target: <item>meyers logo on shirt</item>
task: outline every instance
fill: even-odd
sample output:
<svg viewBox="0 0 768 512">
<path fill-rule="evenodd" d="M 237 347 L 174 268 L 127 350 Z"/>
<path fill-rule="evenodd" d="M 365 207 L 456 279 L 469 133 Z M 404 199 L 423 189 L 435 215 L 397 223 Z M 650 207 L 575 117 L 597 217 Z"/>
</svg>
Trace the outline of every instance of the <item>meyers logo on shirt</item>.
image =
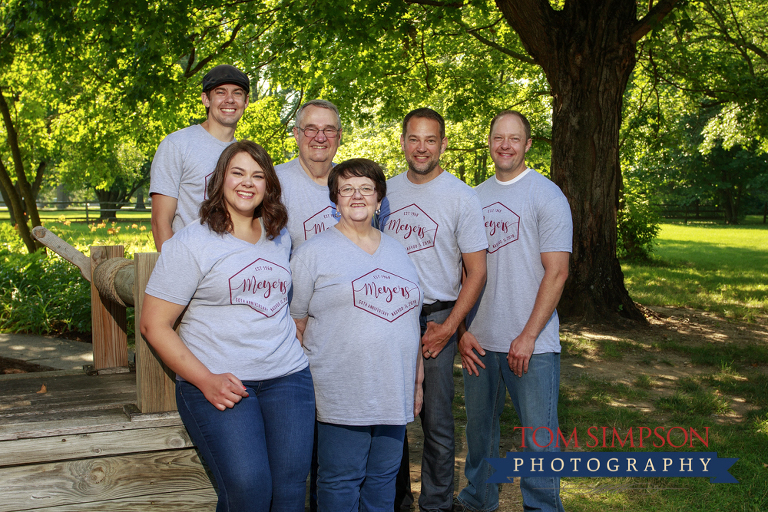
<svg viewBox="0 0 768 512">
<path fill-rule="evenodd" d="M 518 240 L 519 236 L 519 231 L 520 217 L 499 201 L 483 208 L 483 213 L 486 232 L 489 244 L 488 253 L 493 253 L 502 247 Z"/>
<path fill-rule="evenodd" d="M 392 322 L 409 311 L 419 306 L 420 302 L 420 291 L 415 283 L 396 275 L 381 269 L 376 269 L 352 281 L 354 306 L 388 321 Z"/>
<path fill-rule="evenodd" d="M 330 227 L 334 226 L 337 222 L 336 209 L 332 204 L 315 214 L 304 222 L 304 239 L 308 240 L 313 236 L 324 231 Z"/>
<path fill-rule="evenodd" d="M 272 317 L 288 303 L 287 295 L 291 280 L 290 272 L 281 266 L 260 258 L 248 265 L 229 279 L 230 295 L 230 304 L 244 304 L 267 317 Z"/>
<path fill-rule="evenodd" d="M 421 209 L 415 205 L 415 203 L 393 212 L 382 220 L 382 224 L 384 227 L 384 232 L 401 242 L 408 253 L 411 253 L 434 247 L 438 228 L 438 224 Z"/>
</svg>

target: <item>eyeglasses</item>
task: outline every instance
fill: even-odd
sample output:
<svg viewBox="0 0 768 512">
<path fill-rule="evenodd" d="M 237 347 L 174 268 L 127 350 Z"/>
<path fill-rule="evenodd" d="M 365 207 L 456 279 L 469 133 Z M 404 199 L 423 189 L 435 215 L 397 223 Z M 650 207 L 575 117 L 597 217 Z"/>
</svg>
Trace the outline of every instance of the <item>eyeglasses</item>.
<svg viewBox="0 0 768 512">
<path fill-rule="evenodd" d="M 362 196 L 369 196 L 373 195 L 376 191 L 375 187 L 370 185 L 364 185 L 358 188 L 357 188 L 348 185 L 343 187 L 338 190 L 339 195 L 343 197 L 349 197 L 354 195 L 355 191 L 359 191 Z"/>
<path fill-rule="evenodd" d="M 306 137 L 311 139 L 317 136 L 318 133 L 322 132 L 326 138 L 331 139 L 336 138 L 339 134 L 341 130 L 334 128 L 325 128 L 321 130 L 315 127 L 310 127 L 304 128 L 296 127 L 297 129 L 302 131 Z"/>
</svg>

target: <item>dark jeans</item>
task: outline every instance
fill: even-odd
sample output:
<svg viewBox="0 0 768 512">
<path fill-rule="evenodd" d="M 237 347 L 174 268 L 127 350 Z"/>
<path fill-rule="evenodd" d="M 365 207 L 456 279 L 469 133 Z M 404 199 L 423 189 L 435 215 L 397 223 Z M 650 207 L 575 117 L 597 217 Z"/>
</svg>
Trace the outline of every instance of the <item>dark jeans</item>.
<svg viewBox="0 0 768 512">
<path fill-rule="evenodd" d="M 452 409 L 454 394 L 453 365 L 456 352 L 456 333 L 454 334 L 436 358 L 424 359 L 424 401 L 420 416 L 424 437 L 421 473 L 421 492 L 419 500 L 420 511 L 429 512 L 452 511 L 453 502 L 455 450 L 454 429 L 454 419 Z M 407 507 L 414 501 L 410 491 L 408 451 L 405 446 L 400 471 L 397 481 L 397 500 L 394 507 L 395 512 Z M 442 324 L 452 311 L 450 308 L 420 317 L 422 336 L 426 330 L 426 322 L 431 321 Z"/>
<path fill-rule="evenodd" d="M 198 388 L 185 381 L 177 381 L 176 394 L 179 413 L 189 434 L 214 476 L 218 487 L 217 512 L 259 511 L 304 512 L 306 483 L 312 451 L 315 406 L 313 385 L 310 370 L 306 369 L 288 376 L 264 381 L 243 381 L 250 396 L 244 398 L 231 409 L 220 411 L 209 402 Z"/>
</svg>

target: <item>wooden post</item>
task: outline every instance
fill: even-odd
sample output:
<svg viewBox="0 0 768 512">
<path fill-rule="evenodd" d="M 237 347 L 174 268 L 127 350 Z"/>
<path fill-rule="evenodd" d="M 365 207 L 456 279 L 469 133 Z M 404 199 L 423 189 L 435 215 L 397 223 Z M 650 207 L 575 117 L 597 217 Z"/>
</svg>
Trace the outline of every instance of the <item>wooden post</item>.
<svg viewBox="0 0 768 512">
<path fill-rule="evenodd" d="M 94 357 L 93 369 L 98 372 L 99 370 L 121 368 L 128 369 L 126 308 L 110 300 L 103 300 L 91 278 L 92 333 Z M 101 262 L 111 258 L 122 258 L 124 254 L 124 246 L 91 246 L 91 277 L 94 270 Z"/>
<path fill-rule="evenodd" d="M 140 332 L 140 322 L 145 290 L 148 281 L 156 262 L 159 257 L 159 253 L 136 253 L 134 257 L 135 272 L 134 291 L 135 317 L 135 335 L 137 406 L 142 413 L 152 413 L 172 411 L 177 411 L 175 396 L 175 373 L 162 363 L 153 348 L 149 345 Z"/>
</svg>

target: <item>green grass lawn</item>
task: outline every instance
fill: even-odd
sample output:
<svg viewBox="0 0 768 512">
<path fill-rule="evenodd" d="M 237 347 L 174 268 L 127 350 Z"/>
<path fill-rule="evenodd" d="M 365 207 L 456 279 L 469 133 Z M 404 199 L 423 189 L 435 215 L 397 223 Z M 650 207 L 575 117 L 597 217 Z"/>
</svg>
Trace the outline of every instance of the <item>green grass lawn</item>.
<svg viewBox="0 0 768 512">
<path fill-rule="evenodd" d="M 660 234 L 650 263 L 626 262 L 622 264 L 627 288 L 634 300 L 644 305 L 686 307 L 714 312 L 729 318 L 754 320 L 755 315 L 768 316 L 768 224 L 746 224 L 742 226 L 662 224 Z"/>
</svg>

